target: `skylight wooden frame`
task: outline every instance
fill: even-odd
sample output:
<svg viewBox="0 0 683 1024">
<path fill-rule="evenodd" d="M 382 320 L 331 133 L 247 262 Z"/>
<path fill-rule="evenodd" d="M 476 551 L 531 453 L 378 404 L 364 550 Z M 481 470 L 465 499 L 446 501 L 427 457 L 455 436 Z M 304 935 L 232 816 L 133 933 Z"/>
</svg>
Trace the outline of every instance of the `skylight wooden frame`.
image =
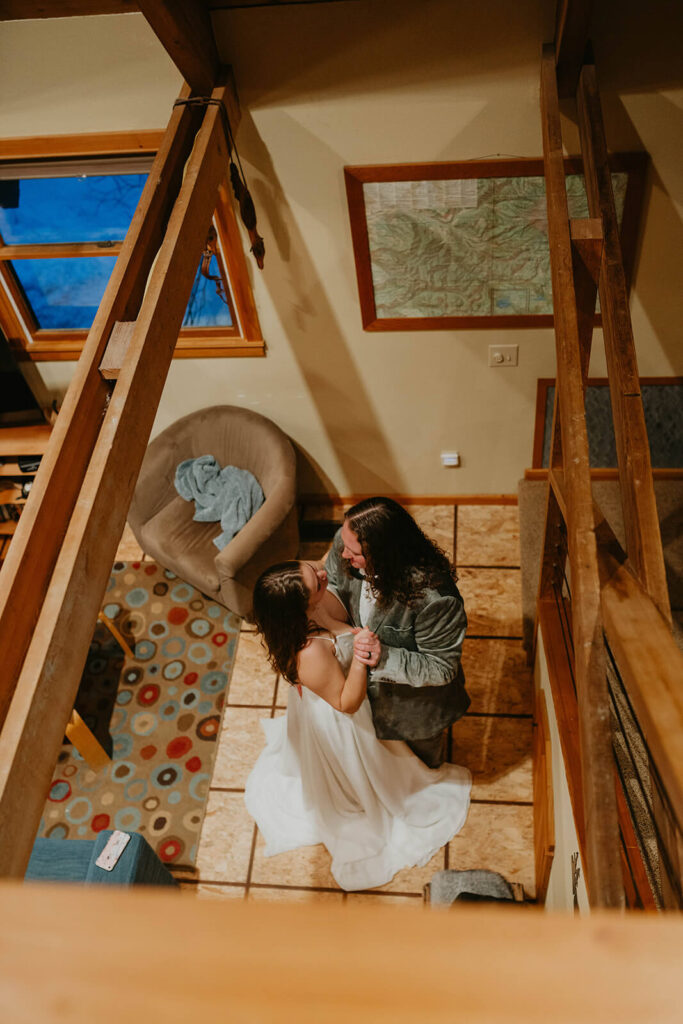
<svg viewBox="0 0 683 1024">
<path fill-rule="evenodd" d="M 265 355 L 265 347 L 251 288 L 244 249 L 236 219 L 229 187 L 224 183 L 219 190 L 219 199 L 213 219 L 219 241 L 218 263 L 228 279 L 233 326 L 182 327 L 176 344 L 174 358 L 246 357 Z M 40 329 L 6 261 L 20 258 L 117 256 L 121 249 L 120 241 L 106 247 L 93 243 L 76 243 L 5 246 L 0 240 L 0 324 L 12 346 L 24 351 L 34 361 L 71 361 L 79 358 L 88 334 L 88 329 Z M 118 157 L 130 155 L 154 157 L 163 137 L 162 131 L 136 131 L 47 136 L 7 139 L 0 144 L 0 161 L 3 165 L 24 161 L 42 161 L 79 158 Z"/>
</svg>

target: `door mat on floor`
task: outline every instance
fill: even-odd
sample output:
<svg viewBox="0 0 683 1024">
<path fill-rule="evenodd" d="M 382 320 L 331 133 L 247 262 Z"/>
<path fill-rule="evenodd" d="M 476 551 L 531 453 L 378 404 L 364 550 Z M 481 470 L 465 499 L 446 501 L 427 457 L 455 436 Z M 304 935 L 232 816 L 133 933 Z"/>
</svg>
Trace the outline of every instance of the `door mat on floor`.
<svg viewBox="0 0 683 1024">
<path fill-rule="evenodd" d="M 127 660 L 108 629 L 99 622 L 91 645 L 76 706 L 96 736 L 101 734 L 104 714 L 113 743 L 113 761 L 98 771 L 91 770 L 71 744 L 64 744 L 57 763 L 38 834 L 55 838 L 92 839 L 98 831 L 110 828 L 142 833 L 163 861 L 171 867 L 193 867 L 206 804 L 226 693 L 234 663 L 241 619 L 152 561 L 115 563 L 102 609 L 132 647 L 135 658 Z"/>
</svg>

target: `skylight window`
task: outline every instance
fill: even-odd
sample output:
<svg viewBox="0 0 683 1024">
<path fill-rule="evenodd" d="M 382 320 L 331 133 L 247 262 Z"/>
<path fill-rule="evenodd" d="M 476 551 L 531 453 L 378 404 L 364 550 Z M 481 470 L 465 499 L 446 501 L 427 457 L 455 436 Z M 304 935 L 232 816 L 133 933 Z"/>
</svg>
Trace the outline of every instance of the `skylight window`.
<svg viewBox="0 0 683 1024">
<path fill-rule="evenodd" d="M 0 162 L 0 323 L 8 337 L 23 345 L 34 358 L 76 358 L 92 324 L 147 179 L 154 154 Z M 223 188 L 211 238 L 199 263 L 177 347 L 182 354 L 221 355 L 245 342 L 258 341 L 261 353 L 263 348 L 243 257 L 232 210 L 225 208 L 228 192 Z M 244 309 L 236 310 L 230 277 L 234 270 L 241 281 L 237 291 Z M 225 251 L 229 245 L 235 266 L 228 268 Z"/>
</svg>

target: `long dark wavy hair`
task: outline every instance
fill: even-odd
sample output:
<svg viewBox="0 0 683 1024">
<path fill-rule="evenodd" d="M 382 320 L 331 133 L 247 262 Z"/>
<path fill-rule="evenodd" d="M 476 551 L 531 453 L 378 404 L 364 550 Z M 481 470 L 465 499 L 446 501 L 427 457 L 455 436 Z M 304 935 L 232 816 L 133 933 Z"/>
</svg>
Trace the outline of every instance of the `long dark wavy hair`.
<svg viewBox="0 0 683 1024">
<path fill-rule="evenodd" d="M 299 684 L 297 669 L 297 656 L 306 644 L 310 635 L 323 631 L 308 618 L 309 592 L 305 585 L 299 562 L 294 560 L 276 564 L 265 570 L 256 582 L 253 595 L 253 614 L 255 623 L 267 646 L 269 662 L 275 671 L 282 675 L 293 685 Z"/>
<path fill-rule="evenodd" d="M 380 606 L 385 607 L 395 602 L 411 606 L 423 598 L 427 589 L 448 586 L 456 582 L 457 576 L 445 553 L 425 535 L 412 517 L 400 504 L 388 497 L 372 497 L 359 502 L 347 511 L 345 519 L 349 527 L 358 538 L 366 563 L 365 572 Z M 350 571 L 350 565 L 345 562 L 346 570 Z"/>
</svg>

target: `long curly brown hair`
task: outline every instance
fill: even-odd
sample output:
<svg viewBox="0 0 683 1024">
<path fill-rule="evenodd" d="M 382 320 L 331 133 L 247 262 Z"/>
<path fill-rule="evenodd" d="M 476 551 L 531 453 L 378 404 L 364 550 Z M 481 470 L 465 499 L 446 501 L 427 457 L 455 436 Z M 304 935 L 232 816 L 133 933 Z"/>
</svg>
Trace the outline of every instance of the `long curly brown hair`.
<svg viewBox="0 0 683 1024">
<path fill-rule="evenodd" d="M 348 525 L 358 539 L 366 561 L 365 572 L 380 606 L 385 607 L 395 602 L 413 606 L 422 599 L 429 588 L 451 587 L 457 579 L 455 571 L 444 552 L 426 536 L 409 513 L 393 499 L 385 497 L 372 497 L 359 502 L 347 511 L 345 518 Z M 347 573 L 351 567 L 345 562 Z"/>
<path fill-rule="evenodd" d="M 297 668 L 297 656 L 306 644 L 310 635 L 322 630 L 308 618 L 309 592 L 305 585 L 299 561 L 287 561 L 272 566 L 261 574 L 255 585 L 253 596 L 253 615 L 257 628 L 262 635 L 268 650 L 268 659 L 273 669 L 295 685 L 299 683 Z"/>
</svg>

